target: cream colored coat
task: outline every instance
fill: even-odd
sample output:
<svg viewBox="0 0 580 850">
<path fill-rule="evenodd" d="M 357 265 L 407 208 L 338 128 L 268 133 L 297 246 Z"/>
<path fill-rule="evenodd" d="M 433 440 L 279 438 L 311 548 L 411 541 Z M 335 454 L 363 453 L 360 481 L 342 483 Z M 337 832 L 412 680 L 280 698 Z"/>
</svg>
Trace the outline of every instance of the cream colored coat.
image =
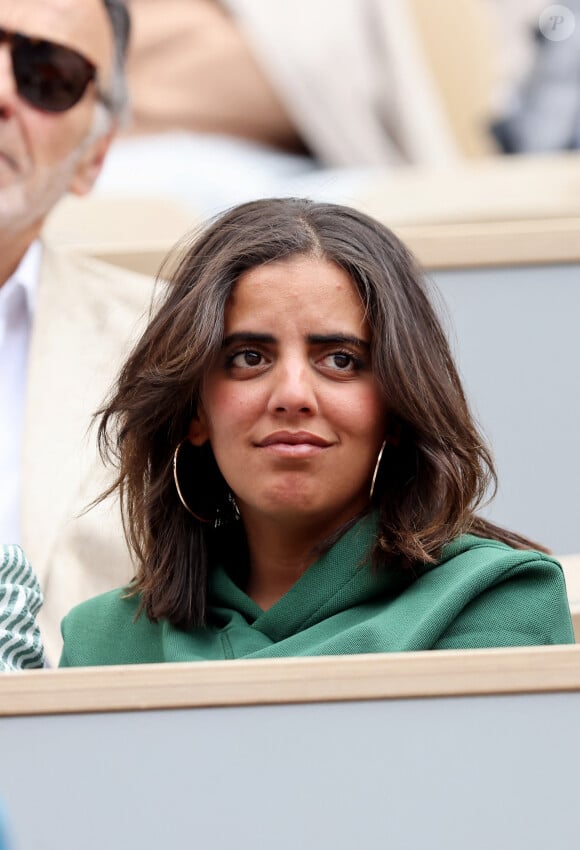
<svg viewBox="0 0 580 850">
<path fill-rule="evenodd" d="M 151 279 L 96 261 L 54 251 L 45 244 L 29 360 L 23 458 L 22 545 L 40 581 L 46 599 L 39 619 L 49 662 L 57 665 L 61 647 L 60 621 L 71 607 L 87 598 L 128 581 L 133 571 L 122 530 L 118 505 L 109 503 L 82 514 L 83 510 L 102 491 L 107 479 L 97 453 L 94 427 L 88 434 L 92 416 L 107 394 L 136 333 L 140 318 L 146 315 L 152 291 Z"/>
</svg>

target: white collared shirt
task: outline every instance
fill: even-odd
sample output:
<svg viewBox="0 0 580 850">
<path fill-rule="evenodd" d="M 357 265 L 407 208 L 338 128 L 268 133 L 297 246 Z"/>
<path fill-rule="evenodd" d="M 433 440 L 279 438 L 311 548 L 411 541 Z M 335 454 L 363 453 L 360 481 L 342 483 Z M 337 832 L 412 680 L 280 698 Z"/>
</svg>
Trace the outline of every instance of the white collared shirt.
<svg viewBox="0 0 580 850">
<path fill-rule="evenodd" d="M 19 544 L 21 540 L 21 476 L 28 356 L 37 296 L 42 251 L 40 242 L 36 241 L 30 246 L 13 275 L 0 288 L 0 544 Z"/>
</svg>

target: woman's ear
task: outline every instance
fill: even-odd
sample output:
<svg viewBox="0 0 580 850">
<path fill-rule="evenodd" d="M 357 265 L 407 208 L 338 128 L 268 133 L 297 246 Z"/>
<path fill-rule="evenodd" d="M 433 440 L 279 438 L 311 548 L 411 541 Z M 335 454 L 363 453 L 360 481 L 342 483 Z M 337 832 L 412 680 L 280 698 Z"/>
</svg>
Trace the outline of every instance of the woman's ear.
<svg viewBox="0 0 580 850">
<path fill-rule="evenodd" d="M 198 415 L 192 419 L 189 427 L 188 436 L 191 443 L 196 447 L 200 447 L 209 440 L 209 433 L 205 414 L 202 408 L 198 410 Z"/>
</svg>

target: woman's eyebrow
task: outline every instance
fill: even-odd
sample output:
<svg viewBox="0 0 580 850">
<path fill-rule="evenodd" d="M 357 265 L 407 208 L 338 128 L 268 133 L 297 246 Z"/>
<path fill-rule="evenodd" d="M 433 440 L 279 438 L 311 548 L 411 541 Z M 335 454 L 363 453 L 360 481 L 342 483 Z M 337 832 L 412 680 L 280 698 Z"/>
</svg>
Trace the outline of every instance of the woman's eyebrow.
<svg viewBox="0 0 580 850">
<path fill-rule="evenodd" d="M 316 345 L 336 344 L 339 345 L 349 345 L 366 349 L 370 349 L 370 343 L 362 339 L 355 336 L 337 333 L 326 335 L 312 334 L 308 335 L 307 340 L 309 344 Z"/>
<path fill-rule="evenodd" d="M 330 334 L 309 334 L 306 338 L 307 343 L 311 345 L 348 345 L 370 350 L 370 343 L 358 337 L 352 335 L 337 333 Z M 241 344 L 274 344 L 277 342 L 276 337 L 270 334 L 248 331 L 240 331 L 231 334 L 224 338 L 222 346 L 224 348 L 234 345 Z"/>
<path fill-rule="evenodd" d="M 224 338 L 222 345 L 223 348 L 242 343 L 254 343 L 273 344 L 277 341 L 273 335 L 255 332 L 245 331 L 241 331 L 229 335 Z"/>
</svg>

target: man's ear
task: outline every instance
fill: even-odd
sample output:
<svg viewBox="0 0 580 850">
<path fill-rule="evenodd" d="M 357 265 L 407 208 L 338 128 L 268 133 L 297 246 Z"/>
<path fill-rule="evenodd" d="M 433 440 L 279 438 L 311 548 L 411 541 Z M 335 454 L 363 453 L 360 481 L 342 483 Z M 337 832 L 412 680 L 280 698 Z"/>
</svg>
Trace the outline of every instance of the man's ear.
<svg viewBox="0 0 580 850">
<path fill-rule="evenodd" d="M 209 440 L 209 433 L 205 414 L 202 408 L 200 409 L 197 416 L 191 420 L 188 435 L 190 441 L 195 447 L 200 447 Z"/>
<path fill-rule="evenodd" d="M 115 135 L 116 127 L 112 127 L 106 134 L 100 136 L 88 145 L 87 149 L 83 153 L 77 165 L 69 187 L 69 192 L 80 197 L 90 192 L 101 170 L 108 150 Z"/>
</svg>

